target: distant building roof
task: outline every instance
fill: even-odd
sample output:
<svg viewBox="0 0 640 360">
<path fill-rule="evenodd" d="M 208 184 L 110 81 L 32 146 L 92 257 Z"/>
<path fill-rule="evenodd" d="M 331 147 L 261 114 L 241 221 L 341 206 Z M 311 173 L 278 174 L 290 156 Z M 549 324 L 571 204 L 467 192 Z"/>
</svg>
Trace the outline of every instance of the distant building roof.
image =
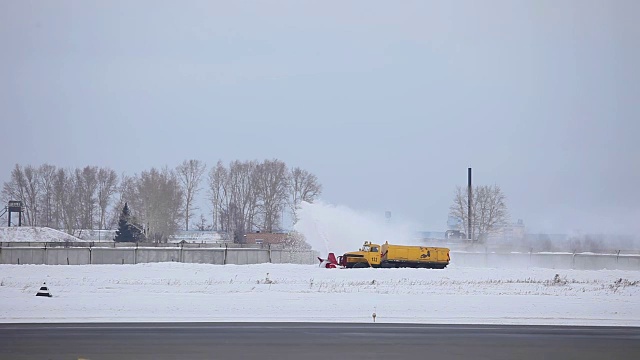
<svg viewBox="0 0 640 360">
<path fill-rule="evenodd" d="M 249 244 L 280 244 L 284 243 L 287 238 L 288 234 L 284 233 L 247 233 L 244 238 L 244 243 Z"/>
<path fill-rule="evenodd" d="M 168 242 L 173 243 L 179 243 L 183 242 L 190 243 L 224 243 L 231 242 L 226 232 L 190 230 L 191 231 L 178 231 L 173 235 L 169 236 Z"/>
</svg>

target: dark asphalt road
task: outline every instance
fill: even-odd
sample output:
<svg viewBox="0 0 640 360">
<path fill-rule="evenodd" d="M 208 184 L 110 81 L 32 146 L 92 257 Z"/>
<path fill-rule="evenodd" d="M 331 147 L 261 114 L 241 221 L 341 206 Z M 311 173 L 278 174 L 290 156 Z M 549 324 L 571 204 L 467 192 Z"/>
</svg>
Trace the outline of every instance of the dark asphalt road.
<svg viewBox="0 0 640 360">
<path fill-rule="evenodd" d="M 424 325 L 293 323 L 119 323 L 97 324 L 0 324 L 0 359 L 119 359 L 300 359 L 304 360 L 359 359 L 597 359 L 640 359 L 640 328 L 610 327 L 508 326 L 474 325 Z"/>
</svg>

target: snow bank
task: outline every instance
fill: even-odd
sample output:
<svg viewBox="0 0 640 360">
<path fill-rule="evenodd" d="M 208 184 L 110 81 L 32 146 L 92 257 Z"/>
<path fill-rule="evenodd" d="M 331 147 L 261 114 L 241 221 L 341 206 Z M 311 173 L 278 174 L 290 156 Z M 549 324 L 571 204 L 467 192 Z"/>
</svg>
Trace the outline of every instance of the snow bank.
<svg viewBox="0 0 640 360">
<path fill-rule="evenodd" d="M 79 242 L 83 242 L 85 241 L 60 231 L 45 227 L 0 227 L 0 242 Z"/>
<path fill-rule="evenodd" d="M 640 326 L 640 308 L 637 300 L 640 293 L 640 271 L 587 271 L 540 269 L 502 270 L 482 268 L 467 268 L 452 266 L 444 270 L 408 269 L 377 269 L 329 270 L 310 265 L 268 264 L 236 266 L 171 263 L 131 265 L 48 266 L 40 265 L 0 265 L 0 322 L 197 321 L 255 321 L 370 322 L 372 312 L 377 312 L 377 322 L 416 323 L 550 324 Z M 54 297 L 44 298 L 34 296 L 45 280 Z"/>
</svg>

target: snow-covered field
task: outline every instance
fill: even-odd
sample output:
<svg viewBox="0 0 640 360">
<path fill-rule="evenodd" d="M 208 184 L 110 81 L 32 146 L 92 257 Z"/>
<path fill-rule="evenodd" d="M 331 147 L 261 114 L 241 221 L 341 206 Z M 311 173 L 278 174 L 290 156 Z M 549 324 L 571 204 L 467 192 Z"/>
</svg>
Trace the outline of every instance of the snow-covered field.
<svg viewBox="0 0 640 360">
<path fill-rule="evenodd" d="M 197 321 L 253 321 L 372 322 L 372 312 L 377 312 L 377 322 L 414 323 L 549 324 L 598 325 L 621 325 L 640 326 L 640 272 L 607 270 L 591 271 L 540 269 L 511 269 L 450 267 L 444 270 L 406 269 L 369 269 L 329 270 L 310 265 L 268 264 L 234 266 L 173 263 L 154 264 L 63 266 L 31 265 L 0 265 L 0 322 Z M 45 280 L 54 297 L 50 298 L 36 297 L 36 293 Z"/>
</svg>

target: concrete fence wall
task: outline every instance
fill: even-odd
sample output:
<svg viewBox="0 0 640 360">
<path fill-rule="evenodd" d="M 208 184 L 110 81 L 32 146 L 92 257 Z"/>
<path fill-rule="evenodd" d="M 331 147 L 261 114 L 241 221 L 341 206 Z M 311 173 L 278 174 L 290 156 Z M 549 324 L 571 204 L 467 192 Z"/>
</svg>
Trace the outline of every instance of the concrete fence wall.
<svg viewBox="0 0 640 360">
<path fill-rule="evenodd" d="M 172 249 L 150 248 L 138 248 L 134 253 L 136 257 L 135 259 L 135 263 L 142 263 L 165 262 L 182 262 L 182 253 L 180 249 Z"/>
<path fill-rule="evenodd" d="M 451 252 L 451 264 L 456 266 L 471 267 L 519 268 L 543 268 L 562 269 L 595 270 L 607 269 L 614 270 L 640 270 L 640 255 L 617 255 L 601 254 L 579 253 L 575 254 L 567 253 L 486 253 Z"/>
<path fill-rule="evenodd" d="M 274 263 L 318 264 L 315 251 L 296 251 L 276 249 L 240 248 L 126 248 L 122 247 L 112 248 L 97 247 L 91 248 L 69 248 L 1 247 L 0 252 L 0 264 L 37 264 L 60 265 L 105 264 L 130 264 L 160 262 L 173 262 L 215 264 L 219 265 L 230 264 L 243 265 L 247 264 Z M 632 270 L 640 270 L 640 255 L 571 254 L 567 253 L 476 253 L 451 251 L 451 266 L 510 268 L 542 268 L 592 270 L 607 269 Z"/>
<path fill-rule="evenodd" d="M 8 248 L 0 248 L 0 264 L 36 264 L 59 265 L 108 264 L 129 264 L 163 262 L 176 262 L 214 264 L 222 265 L 227 264 L 243 265 L 265 263 L 282 263 L 313 264 L 318 263 L 315 251 L 300 251 L 247 248 L 111 248 L 98 247 L 90 248 L 58 248 L 10 247 Z"/>
<path fill-rule="evenodd" d="M 183 251 L 183 262 L 188 263 L 214 264 L 219 265 L 225 265 L 225 249 L 189 249 L 185 248 Z"/>
<path fill-rule="evenodd" d="M 79 265 L 83 265 L 90 264 L 90 258 L 91 258 L 89 249 L 65 249 L 63 248 L 59 249 L 49 249 L 45 252 L 46 260 L 45 264 L 58 264 Z"/>
</svg>

